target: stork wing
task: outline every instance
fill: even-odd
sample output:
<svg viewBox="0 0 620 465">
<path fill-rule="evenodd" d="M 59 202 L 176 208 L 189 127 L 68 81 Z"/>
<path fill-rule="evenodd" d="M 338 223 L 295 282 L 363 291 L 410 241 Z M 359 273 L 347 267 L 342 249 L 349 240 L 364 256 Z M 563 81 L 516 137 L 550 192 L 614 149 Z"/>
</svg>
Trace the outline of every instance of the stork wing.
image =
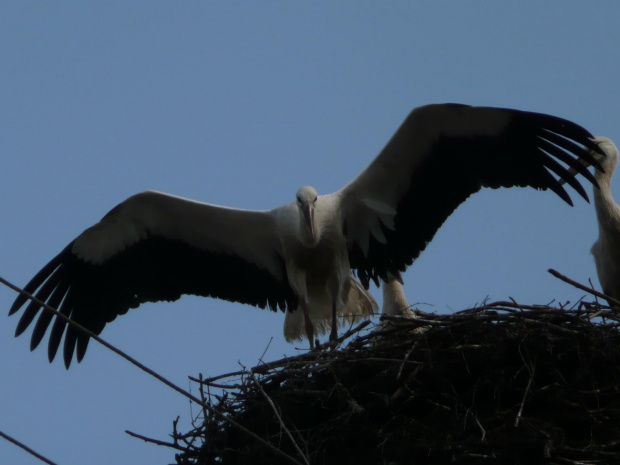
<svg viewBox="0 0 620 465">
<path fill-rule="evenodd" d="M 505 109 L 450 104 L 427 105 L 413 110 L 380 154 L 355 180 L 333 195 L 339 197 L 343 222 L 348 241 L 350 264 L 366 287 L 371 279 L 385 278 L 388 271 L 403 271 L 417 257 L 451 213 L 472 194 L 484 187 L 530 186 L 543 190 L 550 189 L 572 206 L 571 199 L 553 173 L 565 181 L 588 201 L 586 192 L 574 177 L 576 171 L 596 185 L 596 181 L 580 161 L 600 166 L 585 147 L 601 153 L 588 131 L 572 122 L 548 115 Z M 572 173 L 557 161 L 575 169 Z"/>
<path fill-rule="evenodd" d="M 201 203 L 157 192 L 149 191 L 131 197 L 113 209 L 96 225 L 86 230 L 45 266 L 26 286 L 25 290 L 98 335 L 108 322 L 145 302 L 177 300 L 183 294 L 193 294 L 249 304 L 264 308 L 268 305 L 272 310 L 296 307 L 296 299 L 288 283 L 274 218 L 271 212 L 238 210 Z M 66 331 L 63 357 L 68 369 L 76 347 L 78 363 L 83 358 L 90 338 L 69 325 Z M 51 363 L 54 358 L 67 325 L 62 319 L 56 318 L 50 334 L 48 354 Z M 41 342 L 53 317 L 53 313 L 43 311 L 36 322 L 31 339 L 32 351 Z M 30 301 L 21 317 L 16 330 L 17 336 L 26 329 L 40 310 L 40 305 Z M 26 302 L 25 296 L 19 295 L 8 313 L 16 313 Z"/>
</svg>

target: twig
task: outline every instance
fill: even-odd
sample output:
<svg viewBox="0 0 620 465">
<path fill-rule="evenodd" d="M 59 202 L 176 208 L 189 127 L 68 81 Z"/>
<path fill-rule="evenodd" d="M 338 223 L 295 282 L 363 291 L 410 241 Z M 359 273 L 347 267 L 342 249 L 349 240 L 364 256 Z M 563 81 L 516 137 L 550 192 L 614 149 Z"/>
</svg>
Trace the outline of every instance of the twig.
<svg viewBox="0 0 620 465">
<path fill-rule="evenodd" d="M 353 328 L 348 330 L 340 336 L 333 342 L 328 342 L 322 346 L 324 350 L 321 350 L 321 353 L 325 353 L 325 349 L 334 349 L 337 347 L 348 338 L 355 334 L 360 332 L 365 327 L 372 323 L 372 320 L 368 319 L 361 322 L 360 324 Z"/>
<path fill-rule="evenodd" d="M 518 304 L 514 298 L 509 296 L 509 299 L 512 301 L 516 308 L 517 308 L 522 312 L 524 311 L 523 307 L 519 304 Z"/>
<path fill-rule="evenodd" d="M 519 346 L 519 354 L 529 374 L 529 378 L 523 396 L 516 418 L 515 417 L 514 428 L 518 427 L 522 414 L 526 399 L 528 394 L 535 374 L 536 366 L 536 359 L 534 359 L 534 365 L 529 366 L 524 357 L 521 351 L 521 343 Z"/>
<path fill-rule="evenodd" d="M 548 272 L 557 278 L 580 289 L 585 291 L 595 296 L 606 300 L 609 302 L 613 302 L 615 305 L 620 306 L 620 301 L 612 297 L 600 292 L 593 289 L 587 287 L 565 276 L 553 269 L 548 269 Z"/>
<path fill-rule="evenodd" d="M 201 386 L 205 386 L 220 389 L 226 389 L 230 390 L 235 389 L 240 389 L 245 385 L 241 384 L 231 384 L 213 383 L 201 382 L 192 377 L 189 377 L 190 380 L 199 383 L 201 383 Z"/>
<path fill-rule="evenodd" d="M 49 465 L 56 465 L 56 463 L 48 459 L 27 446 L 19 441 L 4 433 L 0 430 L 0 436 L 29 453 L 41 461 Z"/>
<path fill-rule="evenodd" d="M 298 363 L 302 364 L 314 360 L 326 354 L 316 351 L 306 353 L 291 357 L 286 357 L 282 359 L 271 362 L 268 365 L 264 364 L 253 367 L 252 370 L 256 373 L 262 374 L 278 367 L 291 364 Z M 243 370 L 236 371 L 200 380 L 191 376 L 187 377 L 192 381 L 197 382 L 201 382 L 205 384 L 210 384 L 214 381 L 222 379 L 247 375 L 247 371 Z"/>
<path fill-rule="evenodd" d="M 0 277 L 0 282 L 31 300 L 39 305 L 47 311 L 52 313 L 56 316 L 112 351 L 143 371 L 147 373 L 169 387 L 213 413 L 229 424 L 255 439 L 277 454 L 285 458 L 293 463 L 300 464 L 297 460 L 280 450 L 253 432 L 244 427 L 224 414 L 220 412 L 213 407 L 203 402 L 195 396 L 168 380 L 159 374 L 110 344 L 91 331 L 72 320 L 44 302 L 38 299 L 29 293 Z"/>
<path fill-rule="evenodd" d="M 531 386 L 532 381 L 533 377 L 530 375 L 522 400 L 520 404 L 519 410 L 515 419 L 514 426 L 515 427 L 517 427 L 521 418 L 526 398 L 528 393 Z"/>
<path fill-rule="evenodd" d="M 205 404 L 207 403 L 207 399 L 204 392 L 204 387 L 205 387 L 201 382 L 199 385 L 199 390 L 201 401 Z M 208 413 L 207 411 L 203 406 L 202 409 L 203 420 L 206 420 L 208 417 Z M 202 374 L 200 374 L 200 379 L 202 379 Z M 209 389 L 209 386 L 207 386 L 207 389 Z"/>
<path fill-rule="evenodd" d="M 477 417 L 474 414 L 474 419 L 480 429 L 482 433 L 481 440 L 482 443 L 486 443 L 486 431 Z"/>
<path fill-rule="evenodd" d="M 372 320 L 368 319 L 363 321 L 358 325 L 354 328 L 350 329 L 338 338 L 337 340 L 339 343 L 343 341 L 352 335 L 357 333 L 367 326 L 372 323 Z"/>
<path fill-rule="evenodd" d="M 320 351 L 317 350 L 290 357 L 286 357 L 269 363 L 261 362 L 263 363 L 250 369 L 255 373 L 262 374 L 282 366 L 288 366 L 296 363 L 303 364 L 310 362 L 317 362 L 326 357 L 330 358 L 330 352 L 324 350 Z M 249 373 L 245 370 L 240 370 L 206 378 L 200 379 L 190 376 L 187 377 L 194 382 L 210 385 L 215 381 L 222 379 L 246 375 Z M 373 322 L 370 320 L 365 320 L 357 326 L 343 334 L 337 339 L 336 344 L 340 343 L 355 333 L 359 332 Z"/>
<path fill-rule="evenodd" d="M 263 353 L 259 358 L 259 363 L 263 363 L 263 359 L 269 348 L 273 340 L 273 337 L 271 337 Z"/>
<path fill-rule="evenodd" d="M 175 443 L 172 443 L 159 440 L 150 438 L 133 432 L 125 429 L 125 433 L 135 438 L 142 440 L 146 442 L 155 444 L 160 446 L 164 446 L 185 452 L 186 450 L 185 448 Z"/>
<path fill-rule="evenodd" d="M 304 461 L 306 465 L 311 465 L 308 459 L 295 440 L 291 432 L 285 424 L 272 400 L 269 396 L 264 390 L 261 384 L 260 384 L 252 370 L 250 370 L 249 374 L 260 391 L 268 402 L 272 408 L 280 424 L 288 436 L 292 443 L 295 448 Z"/>
</svg>

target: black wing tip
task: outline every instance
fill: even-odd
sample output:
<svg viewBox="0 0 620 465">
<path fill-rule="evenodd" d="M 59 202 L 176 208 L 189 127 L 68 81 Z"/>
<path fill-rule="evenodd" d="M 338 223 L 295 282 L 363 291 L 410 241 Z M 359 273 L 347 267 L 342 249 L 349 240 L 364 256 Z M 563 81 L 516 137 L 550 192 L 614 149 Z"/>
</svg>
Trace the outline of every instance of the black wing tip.
<svg viewBox="0 0 620 465">
<path fill-rule="evenodd" d="M 574 152 L 578 152 L 578 158 L 584 161 L 589 166 L 593 166 L 600 171 L 605 172 L 598 159 L 591 153 L 594 152 L 604 157 L 608 156 L 595 141 L 593 136 L 570 139 L 564 134 L 554 132 L 546 128 L 542 129 L 546 132 L 538 136 L 541 138 L 558 146 L 574 155 Z"/>
<path fill-rule="evenodd" d="M 30 345 L 29 347 L 31 352 L 33 351 L 39 346 L 42 339 L 36 338 L 33 336 L 30 341 Z"/>
<path fill-rule="evenodd" d="M 15 300 L 11 306 L 8 313 L 8 317 L 18 312 L 28 299 L 24 294 L 19 294 L 19 295 Z"/>
<path fill-rule="evenodd" d="M 68 370 L 70 366 L 72 361 L 76 342 L 74 334 L 70 327 L 65 336 L 65 340 L 63 348 L 63 361 L 66 368 Z"/>
<path fill-rule="evenodd" d="M 71 251 L 74 241 L 73 241 L 68 245 L 35 274 L 23 289 L 27 294 L 34 295 L 39 288 L 53 275 L 54 275 L 63 264 L 67 258 L 68 255 L 72 253 Z M 21 292 L 16 298 L 9 310 L 9 315 L 16 313 L 29 299 L 29 297 Z"/>
<path fill-rule="evenodd" d="M 556 161 L 554 157 L 542 150 L 540 150 L 543 165 L 554 173 L 564 182 L 568 184 L 583 198 L 589 203 L 589 199 L 585 190 L 581 184 L 569 170 Z M 562 182 L 554 178 L 554 183 L 561 187 Z M 584 170 L 589 174 L 588 169 Z"/>
<path fill-rule="evenodd" d="M 57 351 L 58 348 L 52 346 L 51 341 L 49 345 L 48 343 L 48 361 L 50 364 L 54 361 Z"/>
<path fill-rule="evenodd" d="M 574 207 L 574 204 L 572 200 L 567 192 L 559 182 L 553 178 L 553 182 L 549 184 L 549 188 L 558 195 L 561 199 L 565 201 L 569 206 Z"/>
<path fill-rule="evenodd" d="M 520 113 L 540 127 L 558 134 L 567 134 L 574 139 L 591 139 L 594 137 L 591 132 L 581 125 L 565 118 L 545 113 L 526 111 L 516 111 Z"/>
<path fill-rule="evenodd" d="M 14 337 L 18 337 L 22 335 L 28 327 L 30 325 L 30 321 L 25 322 L 23 316 L 18 323 L 15 330 L 14 335 Z"/>
<path fill-rule="evenodd" d="M 592 133 L 579 124 L 561 117 L 539 113 L 529 113 L 542 131 L 538 135 L 548 146 L 552 144 L 554 149 L 548 155 L 556 156 L 568 164 L 574 170 L 588 180 L 595 188 L 599 188 L 598 182 L 586 166 L 593 166 L 598 170 L 604 172 L 599 160 L 591 152 L 606 156 L 604 152 L 596 142 Z M 586 202 L 590 204 L 590 199 L 583 187 L 576 179 L 575 172 L 571 173 L 563 168 L 561 173 L 554 169 L 563 181 L 569 184 Z M 572 201 L 568 201 L 566 192 L 560 182 L 556 181 L 548 186 L 572 207 Z M 565 156 L 559 157 L 557 152 L 563 152 Z M 566 159 L 570 157 L 573 161 Z"/>
<path fill-rule="evenodd" d="M 584 141 L 580 141 L 584 146 L 586 150 L 584 150 L 582 158 L 587 162 L 589 166 L 593 166 L 596 170 L 604 173 L 605 171 L 597 157 L 592 154 L 595 153 L 604 158 L 608 155 L 602 150 L 598 144 L 597 144 L 590 139 L 588 140 L 595 145 L 587 145 Z"/>
<path fill-rule="evenodd" d="M 570 176 L 566 181 L 579 195 L 581 197 L 588 203 L 590 203 L 589 197 L 587 193 L 581 184 L 576 180 L 574 176 Z"/>
<path fill-rule="evenodd" d="M 76 357 L 77 363 L 81 363 L 85 355 L 90 341 L 90 337 L 86 334 L 80 333 L 78 336 L 76 348 Z"/>
</svg>

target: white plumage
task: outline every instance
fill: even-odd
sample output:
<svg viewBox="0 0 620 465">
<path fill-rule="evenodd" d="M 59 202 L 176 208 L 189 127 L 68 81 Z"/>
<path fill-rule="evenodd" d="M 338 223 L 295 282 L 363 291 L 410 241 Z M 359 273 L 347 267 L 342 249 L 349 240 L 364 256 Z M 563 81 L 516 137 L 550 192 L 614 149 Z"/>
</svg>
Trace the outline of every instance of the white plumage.
<svg viewBox="0 0 620 465">
<path fill-rule="evenodd" d="M 30 280 L 25 289 L 98 335 L 109 321 L 146 301 L 176 300 L 183 294 L 194 294 L 290 312 L 285 329 L 287 340 L 307 336 L 312 347 L 315 332 L 331 328 L 330 339 L 336 338 L 337 315 L 364 316 L 373 308 L 373 299 L 366 291 L 370 283 L 405 270 L 426 246 L 440 226 L 463 201 L 483 187 L 531 186 L 543 190 L 550 189 L 571 205 L 571 199 L 553 174 L 558 175 L 587 200 L 587 193 L 566 167 L 571 167 L 594 183 L 594 179 L 583 164 L 598 164 L 588 149 L 600 151 L 587 130 L 566 120 L 552 116 L 514 110 L 439 103 L 414 109 L 378 156 L 356 179 L 335 193 L 319 196 L 312 187 L 300 188 L 294 201 L 269 211 L 250 211 L 217 206 L 152 191 L 134 195 L 110 211 L 100 222 L 82 233 Z M 47 356 L 53 361 L 64 335 L 63 358 L 68 368 L 75 352 L 79 362 L 85 354 L 89 338 L 50 313 L 42 312 L 36 321 L 31 340 L 32 350 L 41 342 L 52 321 Z M 19 336 L 41 311 L 36 303 L 27 304 L 15 331 Z M 15 313 L 26 304 L 26 297 L 18 296 L 9 313 Z M 352 277 L 352 269 L 362 285 Z"/>
<path fill-rule="evenodd" d="M 367 318 L 378 313 L 378 306 L 375 300 L 371 294 L 367 292 L 358 280 L 352 278 L 347 305 L 343 308 L 341 307 L 337 316 L 339 326 L 356 324 L 362 319 Z M 290 311 L 286 310 L 283 331 L 286 342 L 302 341 L 307 335 L 305 323 L 306 317 L 303 310 Z M 312 324 L 312 331 L 318 334 L 324 334 L 332 329 L 332 317 L 331 304 L 321 308 L 309 315 L 310 321 Z"/>
</svg>

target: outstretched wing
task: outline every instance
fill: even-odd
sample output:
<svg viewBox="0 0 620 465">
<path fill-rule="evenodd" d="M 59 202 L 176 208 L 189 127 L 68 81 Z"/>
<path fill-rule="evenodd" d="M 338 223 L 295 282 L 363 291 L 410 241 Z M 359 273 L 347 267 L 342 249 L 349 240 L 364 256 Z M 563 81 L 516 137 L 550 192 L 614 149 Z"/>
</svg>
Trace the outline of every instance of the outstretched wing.
<svg viewBox="0 0 620 465">
<path fill-rule="evenodd" d="M 185 294 L 213 297 L 275 310 L 296 307 L 296 298 L 288 283 L 273 213 L 232 209 L 193 201 L 158 192 L 148 191 L 131 197 L 113 209 L 97 224 L 82 233 L 32 278 L 24 289 L 98 335 L 107 323 L 144 302 L 173 301 Z M 56 317 L 49 338 L 48 354 L 50 362 L 54 359 L 64 333 L 64 362 L 68 368 L 76 348 L 78 363 L 83 358 L 90 338 Z M 42 311 L 35 324 L 31 340 L 31 349 L 37 348 L 54 317 L 51 312 Z M 16 335 L 22 334 L 41 310 L 38 304 L 30 302 L 26 307 L 17 326 Z M 19 295 L 8 313 L 13 314 L 26 304 L 26 296 Z"/>
<path fill-rule="evenodd" d="M 601 167 L 587 149 L 602 151 L 592 142 L 590 133 L 575 123 L 549 115 L 506 109 L 449 104 L 435 104 L 414 109 L 376 159 L 351 183 L 334 194 L 340 198 L 343 222 L 348 241 L 350 264 L 366 287 L 371 279 L 386 278 L 387 272 L 403 271 L 425 248 L 441 225 L 460 204 L 483 187 L 532 187 L 543 190 L 550 189 L 572 206 L 571 199 L 554 174 L 574 188 L 581 196 L 588 200 L 586 192 L 574 176 L 576 171 L 596 185 L 596 181 L 580 160 Z"/>
</svg>

